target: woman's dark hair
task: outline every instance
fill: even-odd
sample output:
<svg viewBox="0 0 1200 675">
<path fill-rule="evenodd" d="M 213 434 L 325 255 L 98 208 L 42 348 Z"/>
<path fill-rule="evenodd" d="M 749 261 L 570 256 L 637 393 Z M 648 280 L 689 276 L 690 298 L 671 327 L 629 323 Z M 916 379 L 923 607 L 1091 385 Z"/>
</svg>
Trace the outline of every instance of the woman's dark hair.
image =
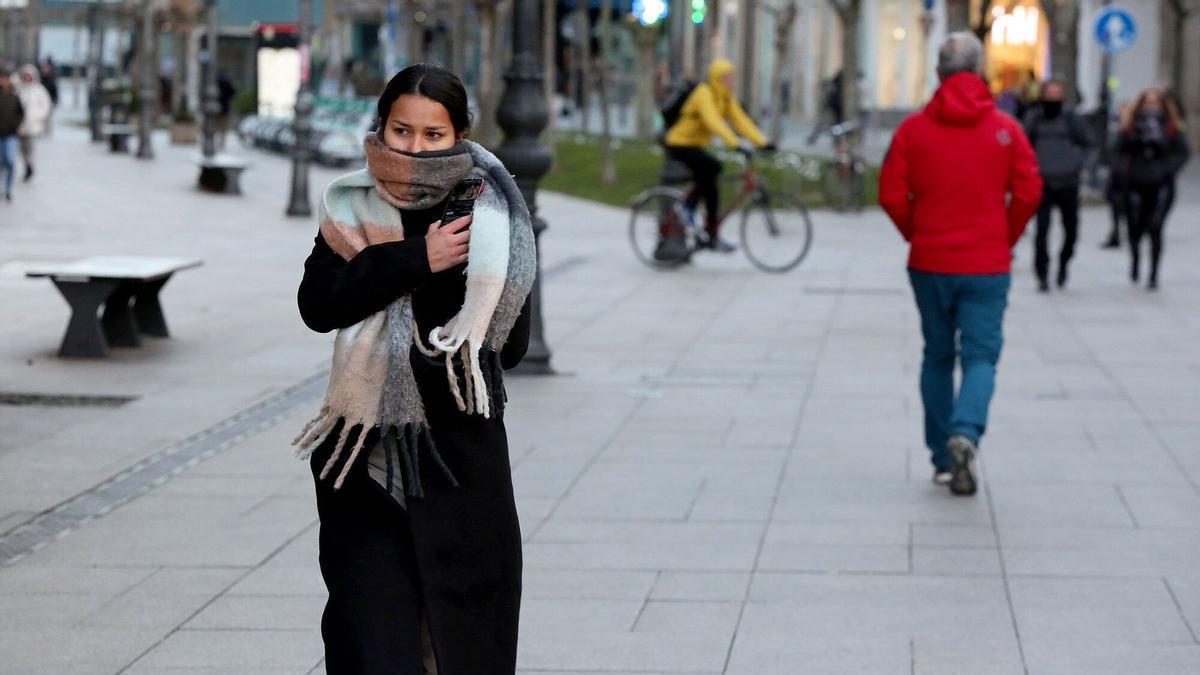
<svg viewBox="0 0 1200 675">
<path fill-rule="evenodd" d="M 433 64 L 420 63 L 410 66 L 402 70 L 389 81 L 379 99 L 377 107 L 378 123 L 380 130 L 385 125 L 392 106 L 401 95 L 414 94 L 433 100 L 443 105 L 447 110 L 456 133 L 462 133 L 468 130 L 470 126 L 469 104 L 465 88 L 458 76 L 449 70 Z"/>
</svg>

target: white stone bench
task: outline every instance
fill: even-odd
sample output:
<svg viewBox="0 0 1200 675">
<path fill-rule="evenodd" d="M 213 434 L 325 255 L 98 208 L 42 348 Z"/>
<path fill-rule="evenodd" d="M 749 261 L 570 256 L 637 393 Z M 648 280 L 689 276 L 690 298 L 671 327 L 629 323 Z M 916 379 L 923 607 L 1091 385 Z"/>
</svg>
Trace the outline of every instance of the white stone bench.
<svg viewBox="0 0 1200 675">
<path fill-rule="evenodd" d="M 245 160 L 227 155 L 219 154 L 212 157 L 201 157 L 197 162 L 200 167 L 200 172 L 198 183 L 199 187 L 205 191 L 228 194 L 241 194 L 240 185 L 240 175 L 250 164 Z"/>
<path fill-rule="evenodd" d="M 202 265 L 201 260 L 136 256 L 98 256 L 67 263 L 41 264 L 27 267 L 26 276 L 32 278 L 50 278 L 71 308 L 72 312 L 59 352 L 60 357 L 108 357 L 110 346 L 125 347 L 140 347 L 140 335 L 166 338 L 169 334 L 159 299 L 159 292 L 175 272 Z M 103 315 L 98 314 L 103 305 Z"/>
<path fill-rule="evenodd" d="M 128 152 L 128 138 L 138 132 L 134 125 L 128 124 L 107 124 L 102 126 L 101 133 L 109 139 L 110 152 L 115 153 L 124 153 Z"/>
</svg>

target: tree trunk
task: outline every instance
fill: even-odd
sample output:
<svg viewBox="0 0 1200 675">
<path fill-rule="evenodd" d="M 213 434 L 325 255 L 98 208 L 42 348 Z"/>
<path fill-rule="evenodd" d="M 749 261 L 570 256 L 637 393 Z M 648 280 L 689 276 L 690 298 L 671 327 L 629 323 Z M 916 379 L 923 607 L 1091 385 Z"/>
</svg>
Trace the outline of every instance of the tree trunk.
<svg viewBox="0 0 1200 675">
<path fill-rule="evenodd" d="M 415 16 L 418 11 L 423 11 L 421 0 L 408 0 L 407 5 L 408 24 L 407 49 L 407 65 L 424 62 L 426 56 L 424 42 L 425 24 L 416 21 Z"/>
<path fill-rule="evenodd" d="M 770 129 L 770 140 L 777 145 L 782 139 L 783 111 L 786 102 L 784 94 L 784 73 L 791 65 L 789 57 L 793 29 L 797 16 L 797 5 L 795 0 L 789 0 L 787 4 L 776 16 L 775 56 L 771 82 L 771 107 L 772 113 Z"/>
<path fill-rule="evenodd" d="M 477 14 L 480 30 L 480 57 L 476 97 L 479 110 L 474 132 L 475 140 L 484 146 L 492 147 L 496 145 L 498 129 L 495 118 L 499 76 L 497 64 L 491 57 L 495 50 L 492 45 L 497 39 L 496 34 L 499 28 L 497 19 L 498 11 L 492 2 L 478 2 L 477 7 Z"/>
<path fill-rule="evenodd" d="M 1079 15 L 1079 0 L 1041 0 L 1050 29 L 1052 78 L 1063 83 L 1068 103 L 1075 103 L 1078 99 L 1077 74 L 1077 61 L 1078 53 L 1077 42 Z"/>
<path fill-rule="evenodd" d="M 467 0 L 453 0 L 451 23 L 451 69 L 458 77 L 463 77 L 466 61 L 466 6 Z"/>
<path fill-rule="evenodd" d="M 578 72 L 578 86 L 580 114 L 580 126 L 586 133 L 590 128 L 590 91 L 592 87 L 591 56 L 591 28 L 586 3 L 579 2 L 575 11 L 575 21 L 576 43 L 575 47 Z"/>
<path fill-rule="evenodd" d="M 613 7 L 613 0 L 603 0 L 599 17 L 599 48 L 597 54 L 597 70 L 596 74 L 602 125 L 601 143 L 602 149 L 602 180 L 605 185 L 613 185 L 617 179 L 613 152 L 612 123 L 609 96 L 611 66 L 610 59 L 611 23 Z"/>
<path fill-rule="evenodd" d="M 756 117 L 761 112 L 760 103 L 755 86 L 757 79 L 757 64 L 758 4 L 757 0 L 742 0 L 739 16 L 741 24 L 740 29 L 742 33 L 741 52 L 741 70 L 736 83 L 739 97 L 749 113 Z"/>
<path fill-rule="evenodd" d="M 971 30 L 970 18 L 971 0 L 946 0 L 946 12 L 947 32 L 953 32 Z"/>
<path fill-rule="evenodd" d="M 654 97 L 654 78 L 652 74 L 656 66 L 655 55 L 659 32 L 656 26 L 634 26 L 635 36 L 637 72 L 642 76 L 636 77 L 635 110 L 635 126 L 637 139 L 652 141 L 654 134 L 655 102 Z"/>
<path fill-rule="evenodd" d="M 843 116 L 846 121 L 856 122 L 860 117 L 861 96 L 859 84 L 859 24 L 861 13 L 861 0 L 829 0 L 838 14 L 842 25 L 842 62 L 841 77 Z M 851 135 L 853 142 L 858 143 L 861 136 L 861 131 Z"/>
</svg>

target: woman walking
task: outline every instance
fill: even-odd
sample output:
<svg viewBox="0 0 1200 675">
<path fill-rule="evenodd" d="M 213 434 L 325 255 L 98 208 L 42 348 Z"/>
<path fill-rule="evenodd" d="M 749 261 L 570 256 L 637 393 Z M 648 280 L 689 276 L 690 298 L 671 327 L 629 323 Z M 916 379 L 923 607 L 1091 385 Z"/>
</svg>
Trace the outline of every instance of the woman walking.
<svg viewBox="0 0 1200 675">
<path fill-rule="evenodd" d="M 20 69 L 20 77 L 17 89 L 25 114 L 21 125 L 18 131 L 20 150 L 25 167 L 24 180 L 28 181 L 34 176 L 34 149 L 35 139 L 45 134 L 53 111 L 53 103 L 50 95 L 40 81 L 37 66 L 27 65 Z"/>
<path fill-rule="evenodd" d="M 495 156 L 465 138 L 469 124 L 467 96 L 459 78 L 443 68 L 419 63 L 402 71 L 388 83 L 377 105 L 379 128 L 365 140 L 367 167 L 331 182 L 323 199 L 319 231 L 298 293 L 304 323 L 321 333 L 337 329 L 330 382 L 322 410 L 297 439 L 302 456 L 311 456 L 320 522 L 320 566 L 329 594 L 322 622 L 328 674 L 470 675 L 514 673 L 521 584 L 521 541 L 513 494 L 503 412 L 505 397 L 501 371 L 517 364 L 527 349 L 529 324 L 527 299 L 536 266 L 530 215 L 512 178 Z M 485 186 L 472 215 L 441 225 L 449 193 L 465 178 L 481 178 Z"/>
<path fill-rule="evenodd" d="M 1147 287 L 1152 290 L 1158 289 L 1158 274 L 1162 251 L 1165 221 L 1175 197 L 1175 178 L 1187 161 L 1189 153 L 1182 117 L 1176 104 L 1160 89 L 1148 89 L 1142 93 L 1133 107 L 1123 111 L 1118 148 L 1122 181 L 1126 192 L 1125 197 L 1131 256 L 1131 279 L 1136 284 L 1140 277 L 1140 246 L 1143 236 L 1150 235 L 1150 267 Z"/>
</svg>

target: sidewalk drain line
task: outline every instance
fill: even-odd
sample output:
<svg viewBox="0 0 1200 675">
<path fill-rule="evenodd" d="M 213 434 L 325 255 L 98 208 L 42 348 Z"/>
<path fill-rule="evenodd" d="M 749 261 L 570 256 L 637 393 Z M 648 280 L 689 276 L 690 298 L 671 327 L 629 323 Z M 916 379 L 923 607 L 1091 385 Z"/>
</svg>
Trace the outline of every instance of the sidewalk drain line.
<svg viewBox="0 0 1200 675">
<path fill-rule="evenodd" d="M 569 272 L 575 268 L 585 264 L 590 260 L 586 257 L 580 256 L 574 256 L 565 259 L 553 265 L 547 267 L 542 270 L 541 274 L 543 281 Z"/>
<path fill-rule="evenodd" d="M 0 406 L 76 407 L 91 407 L 116 408 L 138 399 L 138 396 L 104 395 L 63 394 L 50 394 L 7 392 L 0 392 Z"/>
<path fill-rule="evenodd" d="M 272 427 L 296 409 L 322 397 L 329 372 L 325 371 L 306 379 L 210 427 L 165 448 L 125 469 L 111 478 L 31 518 L 0 538 L 0 566 L 10 565 L 42 548 L 47 544 L 68 534 L 88 522 L 104 515 L 207 460 Z"/>
</svg>

